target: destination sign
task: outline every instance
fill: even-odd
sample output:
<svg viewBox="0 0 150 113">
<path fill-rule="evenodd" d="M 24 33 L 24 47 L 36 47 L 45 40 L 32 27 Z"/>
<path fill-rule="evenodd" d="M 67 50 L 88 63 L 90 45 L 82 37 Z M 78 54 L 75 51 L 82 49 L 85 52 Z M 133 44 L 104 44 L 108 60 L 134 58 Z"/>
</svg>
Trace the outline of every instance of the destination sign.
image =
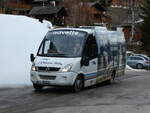
<svg viewBox="0 0 150 113">
<path fill-rule="evenodd" d="M 79 35 L 79 32 L 75 31 L 54 31 L 52 32 L 51 33 L 51 34 L 56 35 Z"/>
</svg>

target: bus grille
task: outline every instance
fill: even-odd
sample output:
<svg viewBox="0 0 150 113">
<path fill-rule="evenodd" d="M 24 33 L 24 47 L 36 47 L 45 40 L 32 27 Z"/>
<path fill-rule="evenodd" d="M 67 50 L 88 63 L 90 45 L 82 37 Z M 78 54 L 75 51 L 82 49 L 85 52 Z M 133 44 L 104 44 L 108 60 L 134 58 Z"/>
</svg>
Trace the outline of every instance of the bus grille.
<svg viewBox="0 0 150 113">
<path fill-rule="evenodd" d="M 40 71 L 59 71 L 60 68 L 52 67 L 37 67 L 37 70 Z"/>
<path fill-rule="evenodd" d="M 50 76 L 44 75 L 40 75 L 40 79 L 49 80 L 55 80 L 56 78 L 56 76 Z"/>
</svg>

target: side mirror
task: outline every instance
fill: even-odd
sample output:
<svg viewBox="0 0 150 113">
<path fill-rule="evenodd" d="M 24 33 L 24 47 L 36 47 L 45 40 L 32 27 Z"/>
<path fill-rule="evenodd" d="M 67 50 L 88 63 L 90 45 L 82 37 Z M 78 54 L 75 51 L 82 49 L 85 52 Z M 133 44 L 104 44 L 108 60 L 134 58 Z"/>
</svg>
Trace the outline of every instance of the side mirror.
<svg viewBox="0 0 150 113">
<path fill-rule="evenodd" d="M 30 61 L 33 62 L 35 58 L 33 53 L 31 54 L 30 55 Z"/>
<path fill-rule="evenodd" d="M 90 61 L 89 57 L 84 57 L 81 61 L 81 66 L 84 66 L 82 65 L 87 66 L 89 65 L 89 61 Z"/>
</svg>

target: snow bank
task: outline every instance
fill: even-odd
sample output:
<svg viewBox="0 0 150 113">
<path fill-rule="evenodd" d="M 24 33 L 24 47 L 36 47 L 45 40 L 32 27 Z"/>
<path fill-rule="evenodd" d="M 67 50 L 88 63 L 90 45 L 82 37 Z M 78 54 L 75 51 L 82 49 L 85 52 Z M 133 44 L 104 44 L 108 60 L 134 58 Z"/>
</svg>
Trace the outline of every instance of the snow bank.
<svg viewBox="0 0 150 113">
<path fill-rule="evenodd" d="M 29 57 L 31 52 L 32 53 L 36 54 L 36 52 L 41 41 L 45 35 L 48 31 L 48 28 L 37 20 L 35 19 L 24 16 L 5 15 L 1 14 L 0 15 L 0 62 L 0 87 L 7 86 L 14 86 L 29 85 L 31 84 L 30 79 L 30 70 L 31 66 L 30 57 Z"/>
<path fill-rule="evenodd" d="M 129 70 L 134 70 L 134 69 L 127 65 L 126 64 L 126 69 Z"/>
<path fill-rule="evenodd" d="M 147 71 L 143 69 L 134 69 L 128 65 L 126 65 L 126 71 Z"/>
<path fill-rule="evenodd" d="M 53 29 L 52 23 L 46 20 L 43 20 L 42 24 L 43 22 L 43 25 L 46 25 L 44 26 L 50 29 Z"/>
</svg>

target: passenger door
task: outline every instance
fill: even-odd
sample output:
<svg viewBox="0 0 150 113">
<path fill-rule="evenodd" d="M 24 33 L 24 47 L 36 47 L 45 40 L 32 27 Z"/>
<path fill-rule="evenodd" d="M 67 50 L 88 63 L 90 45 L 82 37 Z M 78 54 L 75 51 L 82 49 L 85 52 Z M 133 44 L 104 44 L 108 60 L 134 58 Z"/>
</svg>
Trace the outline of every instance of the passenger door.
<svg viewBox="0 0 150 113">
<path fill-rule="evenodd" d="M 83 63 L 82 67 L 82 71 L 84 71 L 85 75 L 85 80 L 88 80 L 96 78 L 97 74 L 97 70 L 98 58 L 97 59 L 98 53 L 98 49 L 95 37 L 91 35 L 90 35 L 87 40 L 84 48 L 82 59 L 88 59 L 89 63 L 88 65 L 84 65 Z M 93 83 L 90 84 L 95 84 L 94 80 Z"/>
</svg>

